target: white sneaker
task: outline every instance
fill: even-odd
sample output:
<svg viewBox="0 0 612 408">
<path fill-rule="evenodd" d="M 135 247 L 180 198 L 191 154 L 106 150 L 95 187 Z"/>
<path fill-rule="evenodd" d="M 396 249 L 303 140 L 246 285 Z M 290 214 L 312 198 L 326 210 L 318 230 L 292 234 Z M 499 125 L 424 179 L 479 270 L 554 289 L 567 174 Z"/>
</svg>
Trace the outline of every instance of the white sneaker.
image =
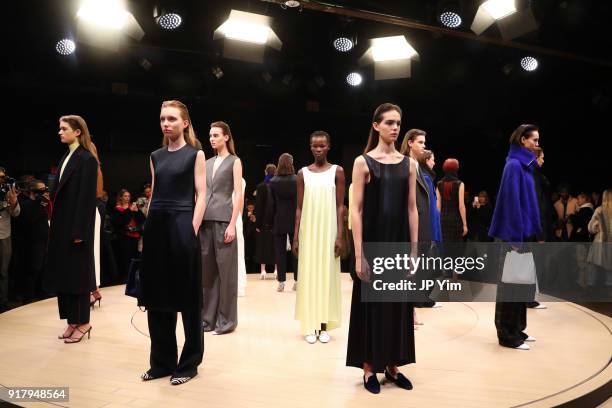
<svg viewBox="0 0 612 408">
<path fill-rule="evenodd" d="M 515 348 L 515 349 L 524 350 L 530 350 L 530 349 L 529 345 L 528 345 L 524 343 L 516 347 Z"/>
<path fill-rule="evenodd" d="M 547 309 L 547 306 L 541 303 L 536 306 L 532 308 L 534 309 Z"/>
<path fill-rule="evenodd" d="M 524 341 L 529 342 L 535 342 L 536 340 L 536 338 L 532 336 L 528 336 Z"/>
<path fill-rule="evenodd" d="M 284 282 L 279 282 L 277 289 L 277 292 L 283 292 L 284 290 Z"/>
<path fill-rule="evenodd" d="M 430 307 L 432 308 L 441 308 L 442 306 L 442 304 L 435 302 L 437 303 L 433 303 L 435 304 Z"/>
<path fill-rule="evenodd" d="M 312 344 L 316 343 L 317 339 L 317 338 L 316 334 L 312 333 L 314 334 L 310 334 L 306 336 L 305 335 L 305 339 L 307 343 Z"/>
<path fill-rule="evenodd" d="M 327 343 L 329 342 L 331 338 L 329 334 L 325 331 L 321 331 L 319 334 L 318 338 L 321 343 Z"/>
</svg>

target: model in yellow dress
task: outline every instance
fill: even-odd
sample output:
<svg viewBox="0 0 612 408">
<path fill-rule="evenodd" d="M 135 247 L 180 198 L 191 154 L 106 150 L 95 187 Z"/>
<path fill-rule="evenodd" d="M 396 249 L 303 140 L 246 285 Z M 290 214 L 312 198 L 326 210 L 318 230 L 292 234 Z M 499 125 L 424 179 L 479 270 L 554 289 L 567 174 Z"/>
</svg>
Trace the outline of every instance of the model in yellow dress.
<svg viewBox="0 0 612 408">
<path fill-rule="evenodd" d="M 311 148 L 315 161 L 312 165 L 302 168 L 298 174 L 298 205 L 293 248 L 298 258 L 298 269 L 300 273 L 297 290 L 296 318 L 301 324 L 301 332 L 309 343 L 314 343 L 317 339 L 325 344 L 331 339 L 327 331 L 340 326 L 341 320 L 340 263 L 340 251 L 342 239 L 342 218 L 344 194 L 344 172 L 341 167 L 327 162 L 327 153 L 330 147 L 328 134 L 318 130 L 311 135 Z"/>
</svg>

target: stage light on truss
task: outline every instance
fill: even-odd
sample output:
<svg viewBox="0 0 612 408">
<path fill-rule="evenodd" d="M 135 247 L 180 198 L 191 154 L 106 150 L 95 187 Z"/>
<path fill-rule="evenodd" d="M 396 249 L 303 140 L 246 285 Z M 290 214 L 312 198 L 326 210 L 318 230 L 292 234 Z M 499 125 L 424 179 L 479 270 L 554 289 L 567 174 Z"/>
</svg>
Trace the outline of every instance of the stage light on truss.
<svg viewBox="0 0 612 408">
<path fill-rule="evenodd" d="M 274 47 L 276 43 L 280 42 L 270 27 L 270 18 L 266 16 L 234 10 L 231 10 L 230 16 L 215 32 L 215 38 L 221 35 L 228 39 L 261 45 L 268 44 Z"/>
<path fill-rule="evenodd" d="M 397 36 L 376 38 L 372 40 L 372 57 L 375 62 L 379 62 L 399 60 L 408 60 L 419 54 L 416 51 L 409 43 L 403 35 Z"/>
<path fill-rule="evenodd" d="M 333 40 L 333 45 L 336 50 L 340 52 L 347 52 L 353 49 L 355 45 L 354 40 L 350 38 L 342 36 L 337 38 Z"/>
<path fill-rule="evenodd" d="M 59 40 L 56 44 L 55 48 L 58 53 L 59 54 L 65 56 L 69 55 L 75 52 L 76 48 L 76 45 L 74 41 L 70 39 L 66 38 Z"/>
<path fill-rule="evenodd" d="M 526 56 L 521 59 L 521 65 L 522 69 L 528 72 L 530 72 L 534 71 L 538 68 L 539 64 L 538 60 L 535 58 L 530 56 Z"/>
<path fill-rule="evenodd" d="M 519 10 L 516 5 L 516 0 L 487 0 L 480 5 L 470 29 L 478 36 L 495 23 L 496 23 L 504 40 L 508 41 L 524 35 L 537 29 L 538 25 L 529 2 L 526 7 Z"/>
<path fill-rule="evenodd" d="M 351 86 L 356 87 L 361 85 L 363 81 L 363 79 L 362 75 L 356 72 L 352 72 L 348 74 L 346 78 L 346 82 Z"/>
<path fill-rule="evenodd" d="M 235 59 L 259 63 L 263 62 L 263 56 L 266 45 L 279 51 L 282 47 L 282 43 L 271 28 L 271 18 L 267 16 L 235 10 L 231 10 L 229 18 L 219 27 L 215 30 L 213 39 L 225 38 L 223 56 L 227 58 Z"/>
<path fill-rule="evenodd" d="M 182 24 L 182 18 L 179 13 L 164 9 L 156 7 L 154 11 L 154 20 L 162 29 L 170 31 L 179 28 Z"/>
<path fill-rule="evenodd" d="M 360 65 L 374 64 L 374 80 L 380 80 L 406 78 L 411 77 L 411 60 L 419 60 L 418 53 L 407 40 L 405 36 L 401 35 L 399 36 L 385 37 L 372 39 L 370 48 L 367 51 L 359 60 Z"/>
<path fill-rule="evenodd" d="M 484 9 L 494 20 L 499 20 L 517 11 L 516 4 L 516 0 L 488 0 L 482 3 L 480 7 Z"/>
<path fill-rule="evenodd" d="M 77 13 L 77 17 L 81 20 L 102 27 L 117 30 L 122 29 L 128 21 L 130 13 L 126 10 L 125 3 L 121 0 L 84 0 L 81 5 Z"/>
<path fill-rule="evenodd" d="M 439 16 L 439 20 L 442 25 L 449 28 L 457 28 L 461 26 L 462 22 L 461 16 L 457 13 L 453 11 L 444 11 Z"/>
<path fill-rule="evenodd" d="M 144 31 L 131 12 L 127 11 L 125 0 L 82 0 L 77 15 L 77 41 L 108 49 L 114 51 L 118 50 L 124 33 L 138 41 L 144 36 Z"/>
</svg>

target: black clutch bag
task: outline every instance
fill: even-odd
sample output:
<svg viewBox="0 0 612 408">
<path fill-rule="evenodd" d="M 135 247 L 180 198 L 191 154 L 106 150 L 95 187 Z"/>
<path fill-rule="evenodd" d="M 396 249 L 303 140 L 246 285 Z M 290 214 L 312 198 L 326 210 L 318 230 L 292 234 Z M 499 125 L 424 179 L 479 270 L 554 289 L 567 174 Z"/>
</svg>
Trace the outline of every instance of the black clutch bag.
<svg viewBox="0 0 612 408">
<path fill-rule="evenodd" d="M 133 258 L 130 262 L 127 281 L 126 284 L 125 295 L 133 297 L 138 299 L 140 294 L 140 282 L 139 277 L 140 263 L 140 259 Z"/>
</svg>

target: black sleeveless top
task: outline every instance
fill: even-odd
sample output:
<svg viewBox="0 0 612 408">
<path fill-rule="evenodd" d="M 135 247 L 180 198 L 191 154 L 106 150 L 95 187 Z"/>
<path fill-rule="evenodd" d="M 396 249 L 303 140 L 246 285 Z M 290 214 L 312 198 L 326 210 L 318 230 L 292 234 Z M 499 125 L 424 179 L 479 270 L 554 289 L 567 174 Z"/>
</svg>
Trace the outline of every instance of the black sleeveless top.
<svg viewBox="0 0 612 408">
<path fill-rule="evenodd" d="M 369 169 L 370 181 L 365 186 L 363 206 L 363 242 L 410 242 L 408 215 L 408 185 L 410 170 L 409 158 L 405 157 L 401 162 L 394 164 L 385 164 L 377 161 L 368 155 L 363 154 Z"/>
<path fill-rule="evenodd" d="M 154 172 L 154 188 L 152 200 L 150 206 L 150 210 L 166 210 L 193 211 L 195 203 L 195 183 L 194 170 L 196 158 L 198 150 L 190 145 L 187 144 L 176 151 L 169 151 L 167 147 L 160 148 L 152 153 L 151 156 Z"/>
</svg>

